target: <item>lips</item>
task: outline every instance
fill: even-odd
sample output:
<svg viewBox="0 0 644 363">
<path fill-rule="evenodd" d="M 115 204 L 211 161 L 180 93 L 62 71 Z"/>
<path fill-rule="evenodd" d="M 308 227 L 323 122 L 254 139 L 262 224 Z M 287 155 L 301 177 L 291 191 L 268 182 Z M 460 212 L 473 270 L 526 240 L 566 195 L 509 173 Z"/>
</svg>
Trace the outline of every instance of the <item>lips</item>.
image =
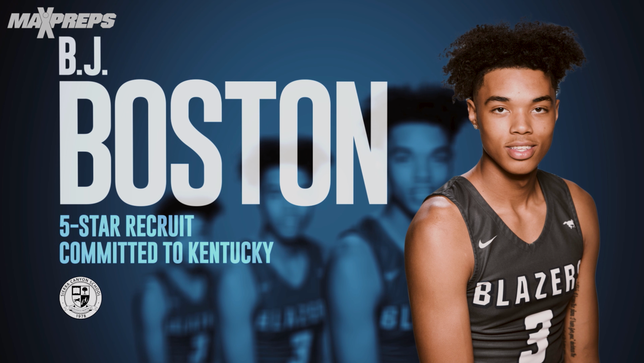
<svg viewBox="0 0 644 363">
<path fill-rule="evenodd" d="M 516 145 L 512 145 L 506 146 L 506 150 L 511 158 L 518 160 L 524 160 L 528 159 L 532 157 L 536 151 L 536 145 L 528 144 L 520 144 Z"/>
</svg>

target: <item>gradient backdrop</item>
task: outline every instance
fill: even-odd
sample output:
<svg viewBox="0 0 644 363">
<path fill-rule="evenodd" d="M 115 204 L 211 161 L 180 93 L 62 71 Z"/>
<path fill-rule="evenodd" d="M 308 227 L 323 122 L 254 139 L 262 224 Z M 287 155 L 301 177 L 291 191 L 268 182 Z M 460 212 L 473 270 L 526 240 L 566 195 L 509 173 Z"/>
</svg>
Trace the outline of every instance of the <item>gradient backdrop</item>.
<svg viewBox="0 0 644 363">
<path fill-rule="evenodd" d="M 643 339 L 644 263 L 642 169 L 644 47 L 643 6 L 593 1 L 546 1 L 519 3 L 515 1 L 465 1 L 316 1 L 229 1 L 173 3 L 118 1 L 100 3 L 54 1 L 3 3 L 0 15 L 0 33 L 2 98 L 0 106 L 2 239 L 0 247 L 0 292 L 3 361 L 62 362 L 128 362 L 136 360 L 130 301 L 139 283 L 156 266 L 134 265 L 61 265 L 58 260 L 59 214 L 153 214 L 154 208 L 134 208 L 121 202 L 112 186 L 109 196 L 96 206 L 59 206 L 59 80 L 89 80 L 101 83 L 113 99 L 120 85 L 132 79 L 149 79 L 161 85 L 168 105 L 174 86 L 187 79 L 203 79 L 215 84 L 223 95 L 225 81 L 277 81 L 277 96 L 288 82 L 300 79 L 313 79 L 327 86 L 335 110 L 335 81 L 355 81 L 362 101 L 369 95 L 369 81 L 387 81 L 391 86 L 443 81 L 441 68 L 445 61 L 438 56 L 453 39 L 477 24 L 537 20 L 569 26 L 576 31 L 589 61 L 582 69 L 570 74 L 562 85 L 560 114 L 554 144 L 540 167 L 576 182 L 593 196 L 599 209 L 602 243 L 597 274 L 600 315 L 600 351 L 603 362 L 640 362 Z M 67 35 L 76 38 L 78 62 L 92 63 L 92 36 L 102 36 L 103 68 L 109 70 L 109 76 L 58 76 L 57 39 L 36 39 L 37 29 L 6 29 L 10 13 L 35 13 L 37 6 L 53 6 L 56 12 L 117 13 L 113 29 L 77 30 L 54 28 L 54 36 Z M 239 240 L 256 232 L 258 219 L 257 207 L 241 205 L 240 180 L 236 172 L 241 148 L 240 101 L 223 99 L 223 123 L 198 126 L 219 148 L 223 159 L 223 186 L 220 198 L 226 211 L 217 224 L 217 240 Z M 327 200 L 318 207 L 308 233 L 330 247 L 338 233 L 378 206 L 368 206 L 360 174 L 356 174 L 355 205 L 335 206 L 335 177 Z M 63 283 L 73 276 L 87 276 L 97 281 L 104 295 L 102 309 L 85 322 L 67 317 L 59 306 L 58 293 Z M 455 172 L 461 174 L 473 166 L 481 155 L 478 133 L 466 124 L 455 142 Z M 201 161 L 168 130 L 168 162 L 192 162 L 198 170 Z M 262 101 L 261 136 L 278 135 L 278 101 Z M 147 168 L 146 122 L 138 122 L 136 127 L 135 164 L 140 171 Z M 302 135 L 310 134 L 310 106 L 303 102 L 300 124 Z M 147 176 L 141 172 L 134 177 L 137 185 L 147 185 Z M 135 120 L 145 120 L 144 106 L 135 108 Z M 200 185 L 203 177 L 197 172 L 191 175 L 192 185 Z M 86 117 L 80 127 L 85 133 L 93 127 Z M 190 115 L 199 118 L 201 105 L 196 103 Z M 81 182 L 91 182 L 91 176 L 81 172 Z M 92 161 L 81 158 L 81 166 L 88 167 Z M 106 143 L 113 150 L 113 133 Z M 81 107 L 81 117 L 90 111 Z"/>
</svg>

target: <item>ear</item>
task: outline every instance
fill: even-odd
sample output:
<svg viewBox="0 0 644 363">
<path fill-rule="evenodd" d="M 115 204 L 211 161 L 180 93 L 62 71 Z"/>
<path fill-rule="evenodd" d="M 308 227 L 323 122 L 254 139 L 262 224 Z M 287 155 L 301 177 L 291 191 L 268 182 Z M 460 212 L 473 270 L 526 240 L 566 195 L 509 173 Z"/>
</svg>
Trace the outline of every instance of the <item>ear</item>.
<svg viewBox="0 0 644 363">
<path fill-rule="evenodd" d="M 468 117 L 470 121 L 475 129 L 478 129 L 479 127 L 477 119 L 476 107 L 472 99 L 470 98 L 469 98 L 465 101 L 467 102 L 468 112 Z"/>
<path fill-rule="evenodd" d="M 555 122 L 557 121 L 558 117 L 559 103 L 559 99 L 556 99 L 554 108 L 555 114 Z"/>
</svg>

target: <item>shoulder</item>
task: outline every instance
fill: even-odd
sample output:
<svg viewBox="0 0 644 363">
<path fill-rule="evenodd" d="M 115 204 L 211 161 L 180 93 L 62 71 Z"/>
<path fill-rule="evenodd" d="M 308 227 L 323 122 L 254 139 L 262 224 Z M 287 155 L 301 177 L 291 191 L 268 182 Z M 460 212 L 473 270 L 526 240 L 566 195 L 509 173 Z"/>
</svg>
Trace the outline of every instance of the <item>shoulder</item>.
<svg viewBox="0 0 644 363">
<path fill-rule="evenodd" d="M 159 321 L 165 314 L 168 307 L 167 300 L 166 287 L 159 275 L 160 274 L 149 274 L 145 279 L 142 285 L 137 300 L 137 308 L 139 311 L 144 323 L 149 323 L 153 321 Z"/>
<path fill-rule="evenodd" d="M 256 282 L 250 265 L 242 264 L 229 264 L 221 269 L 216 291 L 215 292 L 218 307 L 223 315 L 242 314 L 248 313 L 254 306 L 258 298 L 258 294 Z"/>
<path fill-rule="evenodd" d="M 584 210 L 588 210 L 595 211 L 596 207 L 593 199 L 590 194 L 583 189 L 575 183 L 569 180 L 563 179 L 567 186 L 569 190 L 577 211 L 580 212 L 580 209 Z"/>
<path fill-rule="evenodd" d="M 474 256 L 470 241 L 469 231 L 458 207 L 446 197 L 434 196 L 425 201 L 413 219 L 408 230 L 405 242 L 405 261 L 410 267 L 417 266 L 422 268 L 421 265 L 428 262 L 438 265 L 455 263 L 465 276 L 469 277 L 473 273 L 474 265 Z"/>
<path fill-rule="evenodd" d="M 459 209 L 454 203 L 447 198 L 442 196 L 433 196 L 425 201 L 421 206 L 411 222 L 408 232 L 408 237 L 412 237 L 417 234 L 421 234 L 429 236 L 450 236 L 454 234 L 462 234 L 463 231 L 467 232 L 467 227 Z"/>
<path fill-rule="evenodd" d="M 333 246 L 332 253 L 332 258 L 347 257 L 357 257 L 363 254 L 364 252 L 369 251 L 370 247 L 368 242 L 363 236 L 358 233 L 354 231 L 350 231 L 340 236 Z"/>
<path fill-rule="evenodd" d="M 417 213 L 414 219 L 417 217 L 423 217 L 430 216 L 434 218 L 447 217 L 452 217 L 456 216 L 460 217 L 460 213 L 457 206 L 449 199 L 447 197 L 439 195 L 435 195 L 425 200 L 421 207 Z"/>
<path fill-rule="evenodd" d="M 375 257 L 370 246 L 369 242 L 365 240 L 363 236 L 353 231 L 341 235 L 341 236 L 335 243 L 332 249 L 330 257 L 330 269 L 348 270 L 346 272 L 359 275 L 364 274 L 370 275 L 368 267 L 375 266 Z"/>
<path fill-rule="evenodd" d="M 359 300 L 366 304 L 376 301 L 381 291 L 378 265 L 374 254 L 368 242 L 358 233 L 351 232 L 342 235 L 336 242 L 332 250 L 326 273 L 327 285 L 327 289 L 331 303 L 336 300 L 341 301 L 353 300 L 358 297 L 352 297 L 356 294 L 361 295 Z"/>
<path fill-rule="evenodd" d="M 255 289 L 255 280 L 253 270 L 255 266 L 248 264 L 229 264 L 219 270 L 218 283 L 220 290 L 239 289 L 239 286 L 244 286 L 244 289 Z"/>
<path fill-rule="evenodd" d="M 364 232 L 373 221 L 373 216 L 368 216 L 361 219 L 354 225 L 341 233 L 331 249 L 331 262 L 339 260 L 353 260 L 359 263 L 359 261 L 366 259 L 375 258 L 372 252 L 371 243 Z"/>
<path fill-rule="evenodd" d="M 141 286 L 140 292 L 143 297 L 150 296 L 157 298 L 163 298 L 166 292 L 167 287 L 163 280 L 160 276 L 160 273 L 153 273 L 146 276 Z"/>
</svg>

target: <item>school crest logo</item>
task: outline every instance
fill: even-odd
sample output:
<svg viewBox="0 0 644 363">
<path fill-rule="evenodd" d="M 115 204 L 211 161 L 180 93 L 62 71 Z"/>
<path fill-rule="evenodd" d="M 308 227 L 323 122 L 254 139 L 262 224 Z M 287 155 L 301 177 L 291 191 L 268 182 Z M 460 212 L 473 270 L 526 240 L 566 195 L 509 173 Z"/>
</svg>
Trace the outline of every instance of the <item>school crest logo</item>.
<svg viewBox="0 0 644 363">
<path fill-rule="evenodd" d="M 85 319 L 90 317 L 96 313 L 100 307 L 102 300 L 102 294 L 100 289 L 94 281 L 85 277 L 75 277 L 66 282 L 61 289 L 59 296 L 61 306 L 64 312 L 71 317 L 78 319 Z"/>
</svg>

